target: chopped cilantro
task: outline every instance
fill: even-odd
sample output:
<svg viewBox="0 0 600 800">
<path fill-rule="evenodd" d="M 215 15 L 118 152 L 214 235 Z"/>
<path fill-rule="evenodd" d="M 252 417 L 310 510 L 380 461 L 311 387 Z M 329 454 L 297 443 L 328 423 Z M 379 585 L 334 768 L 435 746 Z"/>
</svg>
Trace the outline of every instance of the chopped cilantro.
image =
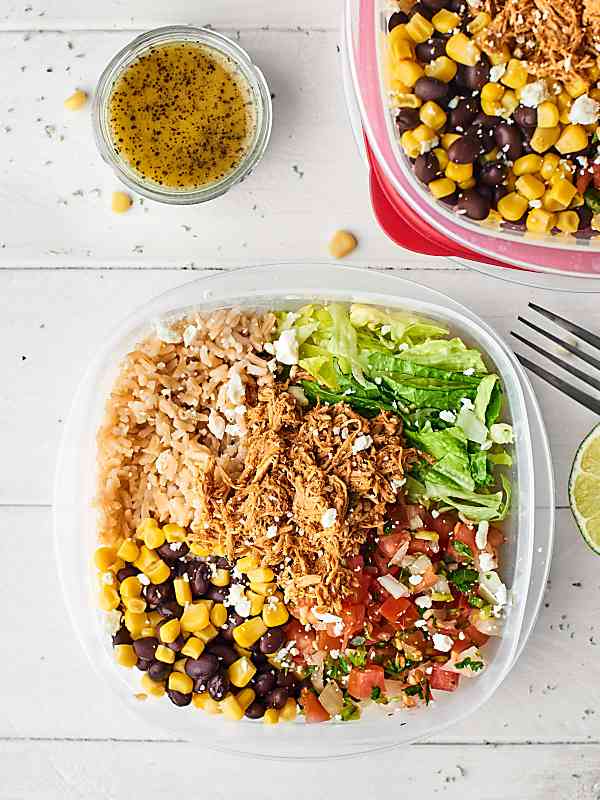
<svg viewBox="0 0 600 800">
<path fill-rule="evenodd" d="M 484 665 L 482 661 L 475 661 L 469 657 L 467 657 L 454 665 L 458 669 L 469 668 L 471 671 L 476 672 L 483 669 Z"/>
<path fill-rule="evenodd" d="M 448 578 L 462 593 L 467 593 L 472 586 L 478 581 L 478 575 L 477 571 L 469 568 L 461 568 L 449 573 Z"/>
<path fill-rule="evenodd" d="M 341 719 L 344 721 L 358 720 L 360 717 L 360 708 L 346 695 L 344 699 L 344 704 L 340 712 Z"/>
<path fill-rule="evenodd" d="M 473 554 L 471 548 L 463 542 L 455 540 L 453 540 L 452 545 L 455 551 L 461 555 L 472 560 L 473 558 Z"/>
<path fill-rule="evenodd" d="M 469 605 L 476 608 L 481 608 L 485 605 L 485 601 L 477 595 L 473 595 L 468 598 Z"/>
<path fill-rule="evenodd" d="M 364 667 L 366 665 L 367 655 L 366 649 L 364 647 L 360 647 L 353 651 L 347 650 L 345 654 L 347 660 L 354 666 L 360 668 Z"/>
<path fill-rule="evenodd" d="M 381 695 L 381 691 L 380 687 L 373 687 L 371 691 L 371 699 L 375 701 L 379 699 Z"/>
<path fill-rule="evenodd" d="M 408 687 L 404 690 L 407 696 L 416 696 L 425 701 L 426 705 L 428 705 L 432 699 L 432 695 L 428 680 L 423 680 L 423 681 Z"/>
<path fill-rule="evenodd" d="M 391 534 L 393 529 L 393 525 L 392 521 L 387 520 L 384 524 L 383 529 L 383 533 L 386 535 Z"/>
<path fill-rule="evenodd" d="M 404 690 L 407 696 L 418 696 L 423 699 L 423 690 L 420 684 L 418 683 L 413 685 L 409 686 Z"/>
<path fill-rule="evenodd" d="M 384 663 L 384 670 L 386 674 L 393 678 L 400 678 L 407 668 L 407 664 L 405 659 L 400 654 L 396 654 L 394 658 Z"/>
</svg>

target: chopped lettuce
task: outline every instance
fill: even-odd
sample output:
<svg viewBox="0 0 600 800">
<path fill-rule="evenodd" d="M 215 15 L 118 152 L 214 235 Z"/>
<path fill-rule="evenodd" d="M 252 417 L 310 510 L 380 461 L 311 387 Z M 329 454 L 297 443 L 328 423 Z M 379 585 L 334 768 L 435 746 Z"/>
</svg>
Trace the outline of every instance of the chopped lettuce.
<svg viewBox="0 0 600 800">
<path fill-rule="evenodd" d="M 394 343 L 415 343 L 424 341 L 428 339 L 447 335 L 449 331 L 441 325 L 408 312 L 386 309 L 374 306 L 359 304 L 351 304 L 349 312 L 350 323 L 357 328 L 367 328 L 375 334 L 380 339 L 389 337 Z"/>
</svg>

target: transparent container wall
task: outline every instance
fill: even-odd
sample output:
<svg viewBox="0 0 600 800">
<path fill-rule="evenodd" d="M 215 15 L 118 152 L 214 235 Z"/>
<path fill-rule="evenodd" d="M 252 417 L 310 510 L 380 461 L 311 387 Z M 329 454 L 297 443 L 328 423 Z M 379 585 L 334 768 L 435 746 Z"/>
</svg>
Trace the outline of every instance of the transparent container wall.
<svg viewBox="0 0 600 800">
<path fill-rule="evenodd" d="M 586 240 L 564 235 L 538 234 L 489 226 L 467 219 L 435 199 L 415 177 L 411 163 L 400 147 L 385 83 L 384 60 L 386 40 L 387 21 L 391 12 L 386 0 L 346 0 L 344 31 L 353 84 L 365 133 L 380 165 L 394 190 L 413 206 L 427 223 L 457 244 L 507 264 L 559 275 L 571 275 L 600 283 L 600 236 Z"/>
<path fill-rule="evenodd" d="M 389 747 L 434 734 L 478 709 L 497 689 L 515 661 L 531 574 L 534 530 L 534 476 L 529 419 L 520 380 L 521 370 L 511 352 L 491 329 L 468 311 L 439 293 L 398 277 L 348 267 L 306 263 L 258 267 L 199 280 L 162 295 L 135 313 L 118 328 L 93 359 L 75 397 L 62 444 L 55 484 L 55 539 L 57 560 L 67 603 L 77 634 L 94 667 L 133 711 L 172 736 L 200 741 L 207 747 L 278 757 L 332 757 Z M 90 561 L 97 543 L 95 514 L 92 505 L 95 488 L 96 458 L 95 435 L 102 419 L 104 404 L 116 375 L 120 359 L 151 330 L 155 319 L 184 315 L 187 311 L 237 305 L 249 308 L 294 308 L 313 300 L 355 301 L 412 310 L 446 323 L 452 332 L 485 352 L 489 367 L 500 373 L 506 393 L 506 418 L 514 424 L 516 440 L 513 476 L 514 506 L 504 528 L 507 540 L 502 556 L 501 571 L 511 589 L 512 603 L 508 613 L 504 636 L 486 646 L 490 667 L 478 679 L 464 680 L 455 694 L 436 693 L 436 701 L 430 708 L 399 712 L 390 717 L 377 706 L 359 722 L 308 726 L 301 721 L 273 729 L 258 722 L 232 723 L 204 714 L 193 707 L 177 709 L 164 699 L 139 703 L 133 696 L 139 689 L 139 673 L 120 668 L 114 662 L 105 614 L 96 609 L 96 577 Z"/>
</svg>

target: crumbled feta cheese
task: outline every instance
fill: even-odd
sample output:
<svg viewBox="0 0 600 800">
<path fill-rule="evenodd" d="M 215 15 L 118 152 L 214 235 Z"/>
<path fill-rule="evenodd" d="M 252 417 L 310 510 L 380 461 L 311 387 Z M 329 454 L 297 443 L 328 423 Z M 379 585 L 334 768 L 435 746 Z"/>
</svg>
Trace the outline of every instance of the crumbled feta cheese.
<svg viewBox="0 0 600 800">
<path fill-rule="evenodd" d="M 542 200 L 540 199 L 533 199 L 529 201 L 529 206 L 532 208 L 541 208 L 542 206 Z"/>
<path fill-rule="evenodd" d="M 396 479 L 392 479 L 390 482 L 391 487 L 394 492 L 396 492 L 402 487 L 406 484 L 406 478 L 404 478 L 400 480 Z"/>
<path fill-rule="evenodd" d="M 377 580 L 384 589 L 395 599 L 408 596 L 410 593 L 407 587 L 393 576 L 388 574 L 377 578 Z"/>
<path fill-rule="evenodd" d="M 478 525 L 476 534 L 475 539 L 475 543 L 478 549 L 482 550 L 486 548 L 489 528 L 489 522 L 483 519 Z"/>
<path fill-rule="evenodd" d="M 479 554 L 479 567 L 481 571 L 486 572 L 494 569 L 498 566 L 496 560 L 492 554 L 486 552 Z"/>
<path fill-rule="evenodd" d="M 275 348 L 272 342 L 266 342 L 263 347 L 264 351 L 272 355 L 275 355 Z"/>
<path fill-rule="evenodd" d="M 427 621 L 423 619 L 419 619 L 414 623 L 415 627 L 420 629 L 424 629 L 428 628 Z"/>
<path fill-rule="evenodd" d="M 218 439 L 222 439 L 225 432 L 225 420 L 217 413 L 212 408 L 209 415 L 208 424 L 208 428 L 211 433 Z"/>
<path fill-rule="evenodd" d="M 144 586 L 146 586 L 150 585 L 150 578 L 146 575 L 140 572 L 137 576 L 139 582 Z"/>
<path fill-rule="evenodd" d="M 344 623 L 340 620 L 339 622 L 335 623 L 333 630 L 336 637 L 338 637 L 342 635 L 344 631 Z"/>
<path fill-rule="evenodd" d="M 183 340 L 186 347 L 189 347 L 193 342 L 198 331 L 197 327 L 193 325 L 190 325 L 185 328 L 183 335 Z"/>
<path fill-rule="evenodd" d="M 115 578 L 112 572 L 105 572 L 102 576 L 102 582 L 106 585 L 111 585 L 115 582 Z"/>
<path fill-rule="evenodd" d="M 425 154 L 435 148 L 439 143 L 439 139 L 436 135 L 430 139 L 425 141 L 420 142 L 420 151 L 421 155 Z"/>
<path fill-rule="evenodd" d="M 314 606 L 310 611 L 317 620 L 326 624 L 337 624 L 342 622 L 342 620 L 339 616 L 332 614 L 328 612 L 318 612 Z"/>
<path fill-rule="evenodd" d="M 456 420 L 456 414 L 449 410 L 443 410 L 439 412 L 439 418 L 443 421 L 453 424 Z"/>
<path fill-rule="evenodd" d="M 232 584 L 230 587 L 227 595 L 223 602 L 226 607 L 233 607 L 236 612 L 243 617 L 248 617 L 250 614 L 250 601 L 246 598 L 244 586 L 241 584 Z"/>
<path fill-rule="evenodd" d="M 334 508 L 328 508 L 323 514 L 321 518 L 321 524 L 324 529 L 328 529 L 334 527 L 337 517 L 337 510 Z"/>
<path fill-rule="evenodd" d="M 182 341 L 181 335 L 168 326 L 165 322 L 159 320 L 155 324 L 156 335 L 162 342 L 170 344 L 175 344 Z"/>
<path fill-rule="evenodd" d="M 435 519 L 439 518 L 440 514 L 440 512 L 436 509 L 432 509 L 430 513 L 432 518 Z"/>
<path fill-rule="evenodd" d="M 466 638 L 464 633 L 461 630 L 458 635 L 459 640 L 463 641 Z"/>
<path fill-rule="evenodd" d="M 475 372 L 474 368 L 468 368 L 463 371 L 463 375 L 469 377 L 473 376 Z"/>
<path fill-rule="evenodd" d="M 340 653 L 338 650 L 334 649 L 331 649 L 329 653 L 330 657 L 335 660 L 339 659 Z"/>
<path fill-rule="evenodd" d="M 491 67 L 489 75 L 489 82 L 496 83 L 500 81 L 506 70 L 506 64 L 499 64 Z"/>
<path fill-rule="evenodd" d="M 596 123 L 600 115 L 600 103 L 585 94 L 575 99 L 569 111 L 569 121 L 574 124 L 591 125 Z"/>
<path fill-rule="evenodd" d="M 274 342 L 275 354 L 276 360 L 285 365 L 294 365 L 298 363 L 299 355 L 299 346 L 295 330 L 291 329 L 282 332 L 279 338 Z"/>
<path fill-rule="evenodd" d="M 421 575 L 415 574 L 416 575 L 411 575 L 409 578 L 409 583 L 414 586 L 418 586 L 421 582 L 422 583 L 423 579 Z"/>
<path fill-rule="evenodd" d="M 453 643 L 452 638 L 444 634 L 434 633 L 432 639 L 433 637 L 433 645 L 435 649 L 441 652 L 448 652 L 452 649 Z"/>
<path fill-rule="evenodd" d="M 484 597 L 491 603 L 498 606 L 502 606 L 506 605 L 507 599 L 507 589 L 500 579 L 497 573 L 493 571 L 482 571 L 479 576 L 479 584 L 480 590 Z"/>
<path fill-rule="evenodd" d="M 454 96 L 448 103 L 448 107 L 451 109 L 455 109 L 458 105 L 460 100 L 459 96 Z"/>
<path fill-rule="evenodd" d="M 474 406 L 472 402 L 469 398 L 463 397 L 465 398 L 461 398 L 460 402 L 463 409 L 469 410 L 473 410 Z"/>
<path fill-rule="evenodd" d="M 352 452 L 354 455 L 364 450 L 366 450 L 372 445 L 373 441 L 372 437 L 369 435 L 359 435 L 352 444 Z"/>
<path fill-rule="evenodd" d="M 416 598 L 415 603 L 419 608 L 424 609 L 428 609 L 432 607 L 432 598 L 428 595 L 424 595 Z"/>
<path fill-rule="evenodd" d="M 520 101 L 522 105 L 532 108 L 537 108 L 544 100 L 548 99 L 549 95 L 545 81 L 540 80 L 525 85 L 520 92 Z"/>
<path fill-rule="evenodd" d="M 266 534 L 266 538 L 271 539 L 276 537 L 278 532 L 278 527 L 275 525 L 270 525 L 267 529 Z"/>
</svg>

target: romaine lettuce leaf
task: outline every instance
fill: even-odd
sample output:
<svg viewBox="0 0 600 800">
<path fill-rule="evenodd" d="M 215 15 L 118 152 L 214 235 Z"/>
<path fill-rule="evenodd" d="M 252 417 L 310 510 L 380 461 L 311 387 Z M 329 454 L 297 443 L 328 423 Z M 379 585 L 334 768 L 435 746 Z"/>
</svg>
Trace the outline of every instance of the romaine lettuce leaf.
<svg viewBox="0 0 600 800">
<path fill-rule="evenodd" d="M 408 312 L 386 309 L 374 306 L 353 303 L 350 307 L 350 321 L 355 328 L 367 328 L 381 338 L 390 337 L 393 342 L 398 343 L 408 342 L 413 343 L 421 342 L 427 339 L 448 335 L 448 330 L 440 324 Z"/>
<path fill-rule="evenodd" d="M 461 371 L 473 369 L 477 372 L 488 373 L 481 355 L 477 350 L 467 348 L 465 344 L 458 337 L 449 340 L 443 339 L 426 341 L 403 350 L 396 357 L 415 363 L 451 371 Z"/>
</svg>

